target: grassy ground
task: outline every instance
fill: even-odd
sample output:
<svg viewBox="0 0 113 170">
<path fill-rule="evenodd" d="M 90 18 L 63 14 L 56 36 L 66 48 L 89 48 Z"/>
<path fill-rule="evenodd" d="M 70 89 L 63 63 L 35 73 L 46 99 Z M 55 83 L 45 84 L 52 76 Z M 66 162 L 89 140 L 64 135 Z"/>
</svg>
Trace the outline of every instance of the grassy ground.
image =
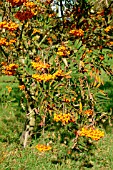
<svg viewBox="0 0 113 170">
<path fill-rule="evenodd" d="M 106 129 L 106 133 L 105 137 L 98 142 L 97 147 L 95 153 L 91 159 L 91 165 L 88 169 L 88 167 L 84 167 L 82 166 L 80 161 L 77 161 L 69 159 L 64 160 L 60 161 L 56 161 L 52 150 L 51 150 L 46 153 L 40 153 L 35 147 L 35 145 L 39 142 L 35 139 L 31 146 L 25 149 L 22 148 L 19 143 L 19 137 L 24 127 L 23 128 L 25 118 L 25 114 L 23 110 L 21 110 L 19 106 L 18 108 L 19 103 L 18 102 L 20 98 L 19 89 L 17 88 L 18 82 L 12 84 L 11 81 L 15 81 L 13 77 L 10 77 L 10 81 L 8 77 L 1 77 L 0 80 L 0 149 L 0 169 L 3 170 L 37 170 L 70 170 L 68 169 L 75 170 L 83 170 L 87 169 L 96 170 L 112 170 L 113 168 L 113 128 L 109 126 L 108 125 Z M 113 85 L 111 81 L 111 86 L 107 86 L 107 84 L 105 84 L 105 88 L 107 92 L 108 91 L 110 99 L 110 104 L 113 100 L 113 93 L 112 89 Z M 9 96 L 8 87 L 12 86 L 12 91 L 10 95 Z"/>
</svg>

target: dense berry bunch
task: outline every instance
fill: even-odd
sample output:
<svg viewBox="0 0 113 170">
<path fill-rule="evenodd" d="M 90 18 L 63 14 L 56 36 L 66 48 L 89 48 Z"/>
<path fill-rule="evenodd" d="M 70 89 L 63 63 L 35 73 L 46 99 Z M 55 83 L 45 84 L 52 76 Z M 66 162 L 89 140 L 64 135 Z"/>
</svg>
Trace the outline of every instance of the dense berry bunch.
<svg viewBox="0 0 113 170">
<path fill-rule="evenodd" d="M 94 140 L 98 140 L 103 137 L 104 137 L 104 132 L 99 130 L 100 129 L 95 129 L 91 127 L 92 128 L 89 128 L 83 127 L 80 132 L 79 135 L 81 136 L 85 136 L 93 139 Z"/>
<path fill-rule="evenodd" d="M 23 12 L 18 11 L 15 15 L 15 18 L 20 19 L 18 20 L 22 21 L 30 19 L 35 15 L 33 11 L 29 10 L 25 10 L 27 11 L 21 11 Z"/>
<path fill-rule="evenodd" d="M 58 48 L 57 54 L 60 56 L 66 56 L 70 55 L 70 51 L 64 46 L 62 46 Z"/>
<path fill-rule="evenodd" d="M 12 64 L 6 65 L 4 64 L 2 67 L 2 73 L 3 73 L 10 76 L 10 75 L 14 75 L 16 72 L 17 67 L 18 69 L 18 65 L 13 63 Z"/>
<path fill-rule="evenodd" d="M 0 46 L 7 46 L 11 45 L 16 42 L 16 39 L 10 39 L 8 42 L 6 38 L 1 38 L 0 41 Z"/>
<path fill-rule="evenodd" d="M 84 31 L 81 29 L 74 29 L 69 32 L 70 34 L 78 37 L 82 37 L 84 35 Z"/>
<path fill-rule="evenodd" d="M 37 70 L 47 69 L 51 66 L 48 64 L 44 63 L 40 61 L 38 62 L 33 62 L 31 63 L 33 68 Z"/>
<path fill-rule="evenodd" d="M 38 144 L 37 146 L 36 144 L 36 150 L 37 148 L 40 152 L 44 152 L 50 150 L 51 150 L 51 146 L 44 145 L 42 144 Z"/>
<path fill-rule="evenodd" d="M 65 114 L 67 113 L 62 113 L 56 114 L 55 112 L 54 117 L 54 121 L 58 122 L 62 122 L 63 126 L 64 125 L 71 122 L 75 122 L 75 120 L 70 113 Z"/>
<path fill-rule="evenodd" d="M 10 2 L 13 7 L 15 6 L 19 6 L 23 4 L 23 3 L 27 1 L 28 0 L 8 0 L 6 1 Z"/>
<path fill-rule="evenodd" d="M 17 30 L 18 26 L 18 24 L 16 24 L 16 23 L 11 21 L 7 22 L 8 21 L 2 21 L 4 22 L 0 22 L 0 28 L 5 28 L 6 30 L 13 31 Z"/>
</svg>

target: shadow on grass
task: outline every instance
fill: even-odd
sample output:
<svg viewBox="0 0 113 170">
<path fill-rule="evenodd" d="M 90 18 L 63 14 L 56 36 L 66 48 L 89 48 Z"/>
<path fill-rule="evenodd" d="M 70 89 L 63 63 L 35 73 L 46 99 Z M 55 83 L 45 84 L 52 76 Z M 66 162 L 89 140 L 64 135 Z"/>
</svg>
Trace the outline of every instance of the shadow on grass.
<svg viewBox="0 0 113 170">
<path fill-rule="evenodd" d="M 113 81 L 106 81 L 104 85 L 100 87 L 102 88 L 99 89 L 103 90 L 106 95 L 105 99 L 104 97 L 101 98 L 100 96 L 99 100 L 102 110 L 104 110 L 104 112 L 108 113 L 109 118 L 107 121 L 103 122 L 102 121 L 103 126 L 107 133 L 111 132 L 111 131 L 113 124 Z M 108 118 L 106 115 L 104 118 L 103 116 L 103 120 L 107 118 Z"/>
<path fill-rule="evenodd" d="M 10 85 L 7 83 L 3 83 L 1 84 L 0 85 L 0 113 L 1 111 L 0 118 L 0 127 L 1 131 L 0 140 L 2 142 L 6 142 L 10 143 L 14 142 L 19 143 L 19 138 L 23 130 L 24 126 L 25 118 L 25 114 L 23 110 L 21 109 L 20 104 L 21 96 L 21 92 L 19 92 L 19 90 L 13 83 L 12 86 L 12 91 L 9 93 L 7 88 L 6 87 Z"/>
<path fill-rule="evenodd" d="M 112 117 L 113 115 L 113 82 L 109 81 L 107 81 L 101 89 L 105 91 L 105 93 L 107 93 L 109 100 L 105 103 L 106 111 L 108 111 L 109 112 L 112 108 Z"/>
</svg>

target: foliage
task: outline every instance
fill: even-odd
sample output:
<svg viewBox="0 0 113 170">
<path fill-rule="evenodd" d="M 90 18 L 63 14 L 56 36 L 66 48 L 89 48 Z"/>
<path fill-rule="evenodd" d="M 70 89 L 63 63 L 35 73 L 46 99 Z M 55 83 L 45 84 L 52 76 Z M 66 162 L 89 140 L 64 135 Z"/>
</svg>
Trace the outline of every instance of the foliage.
<svg viewBox="0 0 113 170">
<path fill-rule="evenodd" d="M 42 150 L 49 147 L 53 149 L 53 152 L 57 152 L 57 159 L 62 159 L 70 157 L 72 159 L 83 160 L 84 155 L 87 154 L 86 160 L 82 161 L 85 163 L 88 159 L 88 154 L 92 153 L 95 144 L 94 140 L 98 140 L 104 136 L 104 132 L 98 127 L 103 117 L 103 107 L 101 107 L 97 96 L 104 96 L 107 98 L 106 94 L 99 87 L 103 87 L 104 81 L 101 76 L 103 69 L 107 75 L 112 78 L 113 70 L 109 62 L 113 60 L 113 54 L 112 50 L 113 42 L 113 36 L 112 32 L 113 28 L 111 24 L 112 17 L 111 13 L 113 12 L 110 6 L 107 10 L 91 12 L 92 8 L 92 5 L 84 1 L 77 1 L 69 11 L 68 7 L 60 19 L 51 8 L 51 1 L 42 2 L 38 1 L 33 2 L 8 0 L 2 2 L 3 16 L 0 24 L 1 34 L 0 45 L 2 56 L 2 73 L 10 76 L 11 75 L 15 76 L 19 83 L 18 89 L 21 95 L 19 103 L 26 114 L 25 130 L 23 132 L 20 140 L 22 145 L 26 147 L 31 137 L 39 138 L 39 144 L 44 138 Z M 55 143 L 59 145 L 58 151 L 53 144 Z M 106 118 L 107 120 L 111 114 L 106 113 Z M 60 147 L 64 148 L 64 152 L 60 152 Z M 69 156 L 67 155 L 68 149 L 70 152 Z M 7 89 L 10 93 L 10 88 Z"/>
</svg>

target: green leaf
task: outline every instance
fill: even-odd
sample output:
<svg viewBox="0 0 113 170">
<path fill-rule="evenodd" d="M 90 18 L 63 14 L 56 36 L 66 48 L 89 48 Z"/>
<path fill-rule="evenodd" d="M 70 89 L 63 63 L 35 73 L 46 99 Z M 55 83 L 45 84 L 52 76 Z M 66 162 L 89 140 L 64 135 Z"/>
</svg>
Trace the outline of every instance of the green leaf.
<svg viewBox="0 0 113 170">
<path fill-rule="evenodd" d="M 0 15 L 0 22 L 2 22 L 2 15 Z"/>
<path fill-rule="evenodd" d="M 44 81 L 43 82 L 43 87 L 45 91 L 46 89 L 46 85 Z"/>
<path fill-rule="evenodd" d="M 77 49 L 79 49 L 82 44 L 82 41 L 80 41 L 77 39 L 74 44 L 74 47 Z"/>
</svg>

